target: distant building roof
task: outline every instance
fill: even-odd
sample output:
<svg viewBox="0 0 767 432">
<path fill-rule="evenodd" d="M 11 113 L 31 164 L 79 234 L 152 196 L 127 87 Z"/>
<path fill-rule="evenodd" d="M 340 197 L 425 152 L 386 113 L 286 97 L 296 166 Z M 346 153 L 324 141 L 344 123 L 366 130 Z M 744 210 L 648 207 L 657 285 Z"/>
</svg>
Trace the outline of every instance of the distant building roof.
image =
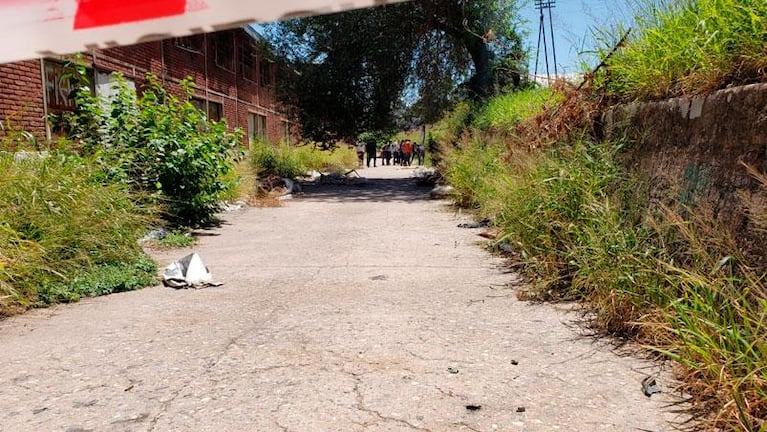
<svg viewBox="0 0 767 432">
<path fill-rule="evenodd" d="M 264 41 L 265 39 L 261 33 L 257 30 L 250 24 L 241 27 L 253 40 L 258 41 Z"/>
</svg>

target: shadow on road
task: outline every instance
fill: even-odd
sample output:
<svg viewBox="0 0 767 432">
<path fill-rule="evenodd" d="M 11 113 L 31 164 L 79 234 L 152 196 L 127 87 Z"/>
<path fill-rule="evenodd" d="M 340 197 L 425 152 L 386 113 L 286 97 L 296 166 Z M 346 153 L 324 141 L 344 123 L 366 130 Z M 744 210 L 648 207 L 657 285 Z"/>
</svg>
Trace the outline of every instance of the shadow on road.
<svg viewBox="0 0 767 432">
<path fill-rule="evenodd" d="M 303 184 L 304 195 L 302 200 L 333 202 L 382 202 L 422 200 L 429 199 L 430 188 L 416 186 L 413 178 L 371 178 L 363 182 L 340 185 L 330 184 Z"/>
</svg>

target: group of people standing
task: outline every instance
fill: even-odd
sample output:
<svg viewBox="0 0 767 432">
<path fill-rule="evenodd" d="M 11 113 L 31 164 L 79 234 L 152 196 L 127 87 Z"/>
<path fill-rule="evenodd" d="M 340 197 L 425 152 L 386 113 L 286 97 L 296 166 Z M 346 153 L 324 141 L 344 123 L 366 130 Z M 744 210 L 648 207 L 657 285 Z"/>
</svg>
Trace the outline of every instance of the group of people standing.
<svg viewBox="0 0 767 432">
<path fill-rule="evenodd" d="M 416 161 L 418 165 L 423 165 L 425 156 L 425 149 L 423 145 L 408 139 L 406 140 L 388 142 L 382 146 L 380 157 L 383 165 L 393 165 L 409 166 Z M 367 155 L 367 167 L 370 167 L 371 159 L 374 167 L 377 166 L 376 162 L 378 149 L 377 143 L 371 139 L 363 144 L 358 142 L 357 149 L 358 156 L 361 166 L 365 155 Z"/>
</svg>

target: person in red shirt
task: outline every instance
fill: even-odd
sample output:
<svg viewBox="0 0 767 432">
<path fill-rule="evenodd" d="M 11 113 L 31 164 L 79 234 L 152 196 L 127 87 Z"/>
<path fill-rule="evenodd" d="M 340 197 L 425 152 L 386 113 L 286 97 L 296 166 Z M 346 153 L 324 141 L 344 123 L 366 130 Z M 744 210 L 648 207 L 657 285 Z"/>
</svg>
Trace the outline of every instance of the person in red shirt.
<svg viewBox="0 0 767 432">
<path fill-rule="evenodd" d="M 412 157 L 412 144 L 410 140 L 405 140 L 404 144 L 402 146 L 402 165 L 409 166 L 410 166 Z"/>
</svg>

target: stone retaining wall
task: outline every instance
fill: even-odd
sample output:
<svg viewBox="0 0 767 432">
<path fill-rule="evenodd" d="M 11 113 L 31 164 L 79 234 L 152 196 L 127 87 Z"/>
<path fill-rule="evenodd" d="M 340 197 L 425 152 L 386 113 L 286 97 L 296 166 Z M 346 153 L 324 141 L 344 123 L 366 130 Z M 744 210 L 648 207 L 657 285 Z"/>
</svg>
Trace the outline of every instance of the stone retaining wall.
<svg viewBox="0 0 767 432">
<path fill-rule="evenodd" d="M 767 174 L 767 84 L 756 84 L 722 90 L 704 96 L 675 98 L 658 102 L 636 103 L 618 106 L 605 113 L 602 119 L 606 138 L 628 138 L 623 160 L 631 172 L 648 181 L 650 205 L 660 202 L 678 202 L 691 207 L 711 211 L 712 218 L 735 232 L 740 242 L 764 251 L 764 246 L 756 245 L 755 233 L 749 225 L 746 209 L 742 199 L 744 195 L 760 202 L 766 201 L 765 188 L 746 171 L 745 163 Z"/>
</svg>

